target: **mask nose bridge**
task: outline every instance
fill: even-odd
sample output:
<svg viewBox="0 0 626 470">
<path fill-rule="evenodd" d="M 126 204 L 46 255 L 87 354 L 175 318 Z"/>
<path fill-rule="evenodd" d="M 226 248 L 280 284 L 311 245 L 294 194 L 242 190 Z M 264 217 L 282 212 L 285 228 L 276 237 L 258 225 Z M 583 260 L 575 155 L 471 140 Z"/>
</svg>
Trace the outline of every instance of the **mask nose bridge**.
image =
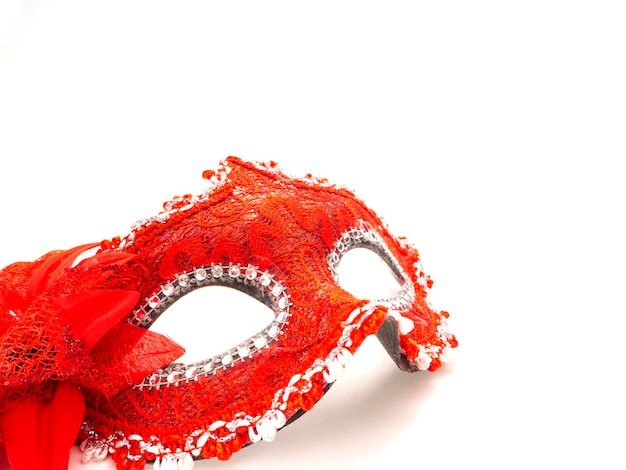
<svg viewBox="0 0 626 470">
<path fill-rule="evenodd" d="M 359 248 L 368 250 L 376 255 L 387 265 L 395 279 L 401 285 L 399 294 L 395 297 L 387 299 L 370 301 L 388 311 L 386 317 L 376 333 L 378 339 L 399 369 L 406 372 L 415 372 L 419 370 L 416 364 L 408 360 L 400 345 L 400 330 L 399 319 L 388 313 L 390 308 L 403 310 L 415 300 L 412 298 L 413 284 L 380 235 L 368 224 L 361 222 L 360 227 L 349 230 L 338 240 L 328 256 L 328 263 L 335 280 L 341 288 L 338 271 L 339 265 L 345 254 L 354 249 Z"/>
</svg>

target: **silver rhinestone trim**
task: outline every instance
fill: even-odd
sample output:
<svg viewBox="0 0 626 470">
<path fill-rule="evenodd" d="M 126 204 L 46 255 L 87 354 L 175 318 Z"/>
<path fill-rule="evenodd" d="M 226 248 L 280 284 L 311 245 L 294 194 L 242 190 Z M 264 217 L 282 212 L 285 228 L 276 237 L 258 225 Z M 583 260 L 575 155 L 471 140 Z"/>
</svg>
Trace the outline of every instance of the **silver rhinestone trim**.
<svg viewBox="0 0 626 470">
<path fill-rule="evenodd" d="M 339 283 L 338 267 L 343 256 L 352 249 L 362 247 L 367 248 L 377 253 L 387 264 L 398 281 L 401 285 L 400 293 L 395 297 L 388 299 L 370 299 L 371 303 L 386 306 L 391 309 L 398 311 L 404 310 L 410 307 L 415 300 L 415 292 L 413 283 L 410 278 L 404 271 L 385 243 L 382 237 L 366 222 L 360 221 L 359 226 L 345 232 L 335 244 L 333 249 L 328 255 L 327 260 L 331 273 L 335 281 Z"/>
<path fill-rule="evenodd" d="M 203 287 L 217 285 L 232 287 L 254 297 L 272 309 L 275 319 L 265 328 L 243 342 L 211 358 L 191 364 L 175 363 L 146 377 L 136 388 L 158 388 L 197 380 L 201 377 L 214 374 L 217 370 L 235 366 L 239 362 L 250 358 L 279 338 L 289 320 L 291 304 L 287 288 L 269 272 L 252 265 L 244 266 L 237 264 L 222 265 L 214 264 L 208 266 L 200 266 L 190 271 L 182 273 L 161 285 L 157 291 L 145 299 L 144 303 L 134 311 L 128 322 L 139 327 L 148 328 L 174 303 L 186 294 Z"/>
</svg>

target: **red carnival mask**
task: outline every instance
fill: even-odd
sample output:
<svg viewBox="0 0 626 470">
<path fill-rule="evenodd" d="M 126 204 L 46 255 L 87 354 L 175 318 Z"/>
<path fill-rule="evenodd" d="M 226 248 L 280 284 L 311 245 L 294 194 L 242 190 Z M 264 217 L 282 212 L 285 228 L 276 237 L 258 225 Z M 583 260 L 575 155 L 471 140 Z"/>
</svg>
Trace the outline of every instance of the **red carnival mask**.
<svg viewBox="0 0 626 470">
<path fill-rule="evenodd" d="M 255 165 L 230 156 L 216 172 L 204 172 L 212 187 L 201 195 L 179 197 L 165 204 L 163 213 L 135 225 L 128 236 L 100 243 L 94 256 L 84 257 L 92 245 L 49 254 L 32 263 L 17 263 L 0 271 L 0 407 L 2 441 L 14 470 L 67 468 L 68 451 L 79 435 L 85 461 L 99 461 L 111 455 L 120 469 L 142 469 L 146 462 L 155 461 L 155 468 L 191 468 L 194 458 L 226 459 L 247 444 L 273 440 L 278 430 L 312 408 L 332 383 L 367 336 L 376 334 L 398 366 L 406 371 L 437 370 L 456 341 L 446 327 L 447 313 L 434 310 L 426 300 L 431 281 L 423 273 L 416 249 L 402 239 L 393 237 L 378 217 L 350 192 L 311 176 L 298 180 L 282 174 L 273 162 Z M 194 363 L 175 362 L 185 351 L 168 338 L 148 330 L 158 317 L 177 300 L 196 289 L 214 285 L 226 286 L 249 294 L 272 309 L 274 319 L 256 335 L 216 355 Z M 384 259 L 401 284 L 399 295 L 385 300 L 359 299 L 338 285 L 338 265 L 345 253 L 358 246 L 370 249 Z M 23 435 L 35 436 L 26 443 Z"/>
</svg>

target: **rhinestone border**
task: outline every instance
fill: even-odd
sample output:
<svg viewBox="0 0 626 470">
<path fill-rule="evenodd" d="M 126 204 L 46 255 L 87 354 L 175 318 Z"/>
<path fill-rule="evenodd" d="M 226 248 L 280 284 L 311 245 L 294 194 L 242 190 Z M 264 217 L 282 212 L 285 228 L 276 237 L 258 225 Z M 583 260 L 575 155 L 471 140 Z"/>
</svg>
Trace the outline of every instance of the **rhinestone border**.
<svg viewBox="0 0 626 470">
<path fill-rule="evenodd" d="M 193 270 L 184 272 L 164 283 L 135 310 L 128 321 L 133 325 L 148 329 L 171 305 L 184 296 L 198 289 L 209 286 L 229 286 L 250 295 L 268 306 L 274 313 L 274 319 L 269 325 L 248 339 L 221 353 L 201 361 L 189 364 L 181 363 L 174 363 L 147 376 L 141 383 L 133 387 L 141 389 L 177 385 L 183 382 L 197 381 L 200 377 L 214 374 L 217 370 L 233 367 L 237 363 L 253 356 L 273 342 L 280 336 L 289 319 L 291 303 L 287 288 L 270 273 L 250 264 L 246 266 L 231 263 L 197 267 Z"/>
<path fill-rule="evenodd" d="M 406 310 L 415 302 L 415 289 L 412 281 L 391 252 L 380 235 L 367 223 L 359 220 L 359 226 L 346 231 L 335 244 L 333 249 L 327 256 L 328 265 L 334 280 L 340 285 L 340 279 L 338 268 L 342 258 L 349 251 L 356 248 L 367 248 L 378 254 L 385 262 L 401 285 L 400 291 L 397 296 L 386 299 L 370 299 L 370 303 L 381 305 L 396 311 Z"/>
</svg>

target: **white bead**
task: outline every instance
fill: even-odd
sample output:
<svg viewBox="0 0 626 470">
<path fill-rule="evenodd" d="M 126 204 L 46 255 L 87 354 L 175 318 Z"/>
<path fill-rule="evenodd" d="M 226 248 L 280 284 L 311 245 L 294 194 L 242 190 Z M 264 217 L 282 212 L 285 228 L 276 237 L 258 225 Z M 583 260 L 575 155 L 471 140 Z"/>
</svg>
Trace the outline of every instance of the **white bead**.
<svg viewBox="0 0 626 470">
<path fill-rule="evenodd" d="M 280 311 L 276 316 L 276 321 L 280 323 L 284 323 L 288 318 L 288 312 L 283 310 L 284 311 Z"/>
<path fill-rule="evenodd" d="M 346 321 L 346 324 L 352 324 L 355 319 L 362 313 L 362 309 L 360 308 L 356 308 L 358 309 L 353 310 Z"/>
<path fill-rule="evenodd" d="M 268 334 L 271 338 L 275 338 L 279 335 L 280 331 L 277 325 L 272 325 L 268 331 Z"/>
<path fill-rule="evenodd" d="M 262 286 L 264 287 L 268 287 L 271 283 L 272 279 L 270 274 L 266 273 L 264 273 L 261 277 L 259 281 Z"/>
<path fill-rule="evenodd" d="M 279 429 L 283 427 L 286 423 L 286 418 L 284 414 L 280 410 L 276 409 L 271 412 L 269 418 L 272 425 L 277 429 Z"/>
<path fill-rule="evenodd" d="M 174 294 L 174 286 L 170 283 L 165 283 L 167 284 L 163 285 L 162 290 L 163 294 L 167 296 L 168 297 Z"/>
<path fill-rule="evenodd" d="M 209 433 L 203 433 L 198 439 L 196 443 L 196 446 L 200 448 L 204 447 L 205 445 L 208 441 L 210 436 Z"/>
<path fill-rule="evenodd" d="M 257 270 L 254 267 L 250 266 L 246 269 L 245 274 L 246 279 L 250 280 L 251 281 L 255 279 L 256 279 L 257 274 Z"/>
<path fill-rule="evenodd" d="M 164 213 L 158 214 L 155 218 L 155 219 L 157 222 L 164 223 L 168 220 L 169 220 L 170 216 L 167 212 L 162 212 Z"/>
<path fill-rule="evenodd" d="M 241 346 L 237 349 L 239 357 L 244 358 L 249 356 L 251 351 L 250 352 L 250 348 L 246 346 Z"/>
<path fill-rule="evenodd" d="M 189 280 L 190 282 L 189 276 L 185 274 L 183 274 L 178 277 L 178 282 L 181 287 L 187 287 L 189 284 Z"/>
<path fill-rule="evenodd" d="M 194 461 L 190 453 L 184 453 L 184 454 L 178 457 L 178 461 L 177 470 L 190 470 L 192 469 L 194 465 Z"/>
<path fill-rule="evenodd" d="M 222 266 L 218 265 L 213 265 L 211 268 L 211 272 L 214 278 L 220 278 L 223 274 L 223 270 Z"/>
<path fill-rule="evenodd" d="M 430 366 L 432 362 L 432 358 L 424 351 L 421 351 L 418 356 L 416 361 L 418 369 L 423 371 L 427 370 Z"/>
<path fill-rule="evenodd" d="M 160 304 L 160 300 L 157 296 L 153 296 L 149 299 L 148 303 L 149 307 L 153 309 L 158 308 Z"/>
<path fill-rule="evenodd" d="M 267 344 L 267 340 L 265 337 L 261 336 L 254 339 L 254 345 L 257 349 L 261 349 L 265 347 Z"/>
<path fill-rule="evenodd" d="M 135 222 L 131 227 L 131 231 L 135 231 L 141 228 L 147 221 L 148 220 L 143 219 Z"/>
<path fill-rule="evenodd" d="M 95 451 L 93 457 L 93 461 L 96 462 L 102 462 L 108 457 L 109 451 L 108 453 L 108 449 L 106 446 L 102 446 Z"/>
<path fill-rule="evenodd" d="M 159 459 L 155 460 L 153 467 L 156 470 L 178 470 L 178 463 L 176 457 L 170 454 L 168 454 L 163 456 Z"/>
<path fill-rule="evenodd" d="M 268 419 L 263 418 L 257 422 L 256 427 L 256 434 L 255 438 L 258 440 L 252 442 L 257 442 L 260 440 L 267 442 L 272 442 L 277 434 L 277 430 Z M 253 440 L 252 437 L 251 435 L 251 440 Z"/>
<path fill-rule="evenodd" d="M 108 449 L 106 445 L 102 443 L 86 440 L 81 443 L 80 448 L 83 453 L 82 460 L 83 463 L 100 462 L 104 461 L 108 455 Z"/>
<path fill-rule="evenodd" d="M 250 426 L 248 430 L 249 437 L 251 442 L 253 443 L 257 443 L 258 442 L 262 439 L 260 434 L 256 431 L 255 427 L 251 426 Z"/>
<path fill-rule="evenodd" d="M 283 291 L 283 288 L 281 284 L 277 283 L 272 287 L 272 294 L 274 297 L 278 297 Z"/>
<path fill-rule="evenodd" d="M 288 384 L 289 387 L 293 387 L 302 377 L 301 374 L 295 374 L 290 380 Z"/>
<path fill-rule="evenodd" d="M 207 429 L 211 432 L 213 432 L 220 428 L 224 427 L 226 424 L 226 422 L 222 420 L 220 420 L 211 424 L 209 428 Z"/>
<path fill-rule="evenodd" d="M 262 436 L 262 439 L 266 442 L 272 442 L 275 438 L 277 433 L 277 429 L 270 423 L 265 424 L 261 432 Z"/>
</svg>

